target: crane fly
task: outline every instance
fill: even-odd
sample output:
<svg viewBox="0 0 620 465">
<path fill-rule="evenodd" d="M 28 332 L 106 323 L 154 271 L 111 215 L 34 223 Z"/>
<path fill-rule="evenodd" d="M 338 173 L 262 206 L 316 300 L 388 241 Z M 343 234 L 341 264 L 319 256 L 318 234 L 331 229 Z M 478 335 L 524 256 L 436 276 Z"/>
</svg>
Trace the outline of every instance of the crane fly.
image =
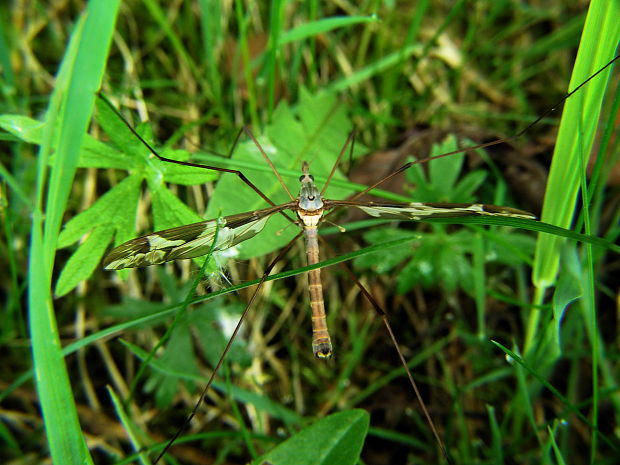
<svg viewBox="0 0 620 465">
<path fill-rule="evenodd" d="M 155 232 L 128 241 L 112 250 L 103 260 L 104 269 L 113 270 L 150 266 L 182 259 L 190 259 L 229 249 L 259 234 L 271 218 L 288 210 L 294 212 L 296 221 L 285 215 L 288 220 L 297 224 L 302 229 L 268 267 L 250 299 L 199 400 L 186 422 L 192 418 L 206 393 L 231 345 L 257 293 L 275 264 L 301 235 L 305 237 L 308 266 L 319 264 L 319 243 L 318 228 L 327 216 L 339 209 L 349 208 L 358 209 L 370 217 L 393 220 L 411 220 L 416 221 L 435 218 L 485 217 L 500 217 L 532 220 L 536 217 L 528 212 L 509 207 L 471 203 L 378 202 L 356 200 L 367 191 L 359 193 L 347 200 L 335 200 L 324 198 L 324 194 L 340 161 L 353 137 L 353 132 L 343 146 L 322 191 L 316 186 L 308 162 L 302 161 L 299 193 L 296 198 L 292 195 L 275 167 L 250 131 L 244 128 L 248 136 L 252 139 L 280 182 L 291 201 L 278 205 L 274 204 L 242 174 L 235 172 L 244 182 L 273 206 L 267 208 L 208 220 Z M 310 299 L 312 330 L 312 348 L 315 358 L 329 360 L 334 352 L 326 321 L 320 268 L 308 270 L 308 288 Z M 444 456 L 448 458 L 446 451 L 409 370 L 384 312 L 372 296 L 351 273 L 345 268 L 381 317 L 406 372 L 427 420 Z M 190 166 L 201 166 L 190 163 L 167 159 L 161 156 L 135 133 L 154 155 L 163 160 Z M 160 455 L 160 458 L 183 430 L 182 426 Z M 116 111 L 109 101 L 102 96 L 105 102 Z"/>
<path fill-rule="evenodd" d="M 524 211 L 509 207 L 470 203 L 386 203 L 323 199 L 322 195 L 328 184 L 321 191 L 316 187 L 307 162 L 302 162 L 301 188 L 298 197 L 286 203 L 263 209 L 205 221 L 156 232 L 131 240 L 113 249 L 104 260 L 104 269 L 115 270 L 160 264 L 179 259 L 188 259 L 206 255 L 209 251 L 218 252 L 228 249 L 260 233 L 271 216 L 286 210 L 292 210 L 296 215 L 305 239 L 308 265 L 319 264 L 318 228 L 325 214 L 338 208 L 357 208 L 371 217 L 395 220 L 419 220 L 433 218 L 452 218 L 470 216 L 496 216 L 527 219 L 535 219 L 535 215 Z M 312 346 L 314 355 L 320 359 L 330 359 L 334 353 L 327 326 L 319 267 L 309 271 L 309 290 L 312 315 Z"/>
<path fill-rule="evenodd" d="M 302 162 L 300 181 L 301 185 L 298 197 L 293 197 L 275 167 L 250 131 L 244 128 L 245 132 L 254 142 L 289 197 L 289 201 L 281 204 L 275 204 L 239 171 L 169 159 L 161 156 L 140 136 L 105 97 L 101 96 L 106 103 L 124 122 L 127 126 L 156 157 L 163 161 L 235 174 L 248 186 L 272 206 L 266 208 L 208 220 L 159 231 L 130 240 L 112 250 L 102 262 L 107 270 L 142 267 L 183 259 L 190 259 L 229 249 L 259 234 L 273 215 L 281 214 L 302 229 L 266 269 L 217 363 L 196 405 L 181 427 L 159 455 L 156 462 L 162 457 L 194 416 L 205 396 L 259 290 L 276 263 L 290 248 L 293 242 L 303 234 L 305 238 L 308 265 L 317 265 L 319 261 L 319 243 L 318 228 L 332 212 L 346 208 L 358 209 L 370 217 L 393 220 L 417 221 L 436 218 L 486 217 L 514 218 L 520 220 L 535 220 L 535 216 L 528 212 L 511 207 L 469 203 L 379 202 L 358 200 L 358 198 L 394 176 L 405 171 L 414 164 L 428 159 L 407 163 L 397 170 L 351 198 L 344 200 L 335 200 L 324 198 L 325 192 L 341 159 L 352 139 L 352 134 L 346 141 L 322 190 L 316 186 L 308 162 Z M 313 335 L 312 340 L 313 353 L 317 358 L 325 360 L 332 358 L 334 352 L 326 321 L 319 267 L 309 270 L 309 288 Z M 369 292 L 354 278 L 356 284 L 381 317 L 439 447 L 447 461 L 451 460 L 428 412 L 393 333 L 385 314 Z M 462 149 L 432 158 L 437 158 L 468 150 L 486 147 L 517 138 L 556 108 L 553 107 L 513 137 Z M 615 61 L 617 57 L 604 67 L 566 95 L 562 102 Z M 297 219 L 290 218 L 285 211 L 292 211 Z"/>
</svg>

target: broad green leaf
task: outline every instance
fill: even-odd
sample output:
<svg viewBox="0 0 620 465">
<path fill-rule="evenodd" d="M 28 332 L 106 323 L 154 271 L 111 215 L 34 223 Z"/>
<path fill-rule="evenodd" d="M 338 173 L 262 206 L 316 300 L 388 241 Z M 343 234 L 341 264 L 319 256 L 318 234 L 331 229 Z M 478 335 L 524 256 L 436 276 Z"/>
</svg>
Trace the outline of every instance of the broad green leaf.
<svg viewBox="0 0 620 465">
<path fill-rule="evenodd" d="M 461 172 L 465 156 L 464 152 L 450 156 L 433 160 L 428 163 L 428 178 L 431 186 L 438 195 L 434 201 L 444 201 L 452 192 L 456 185 L 457 180 Z M 454 151 L 458 149 L 455 136 L 450 134 L 443 142 L 433 145 L 431 156 L 435 156 Z"/>
<path fill-rule="evenodd" d="M 89 135 L 85 135 L 80 154 L 78 166 L 84 168 L 104 168 L 129 169 L 135 165 L 135 160 L 131 157 L 94 138 Z M 42 144 L 42 137 L 45 123 L 22 115 L 0 115 L 0 127 L 25 142 L 38 145 Z M 55 158 L 55 153 L 50 158 L 50 164 L 53 165 Z"/>
<path fill-rule="evenodd" d="M 104 224 L 94 228 L 88 237 L 78 248 L 69 259 L 62 270 L 56 285 L 55 292 L 56 296 L 60 297 L 65 295 L 75 288 L 80 282 L 90 276 L 100 263 L 107 246 L 112 239 L 114 232 L 114 228 L 112 224 Z"/>
<path fill-rule="evenodd" d="M 563 318 L 568 306 L 583 296 L 582 280 L 579 259 L 576 255 L 576 251 L 573 245 L 567 244 L 565 248 L 564 258 L 565 264 L 560 273 L 558 282 L 553 297 L 553 303 L 554 343 L 557 354 L 561 353 L 561 348 L 560 331 Z"/>
<path fill-rule="evenodd" d="M 476 190 L 483 184 L 487 176 L 484 171 L 477 170 L 468 173 L 459 179 L 465 158 L 465 154 L 454 154 L 454 155 L 429 161 L 424 166 L 420 164 L 413 165 L 406 173 L 407 179 L 416 187 L 412 194 L 416 201 L 425 202 L 472 202 L 478 200 L 475 195 Z M 455 137 L 450 135 L 442 142 L 433 146 L 430 156 L 441 155 L 458 149 Z M 467 145 L 469 141 L 465 141 L 461 144 Z"/>
<path fill-rule="evenodd" d="M 97 120 L 115 147 L 131 156 L 139 159 L 143 159 L 149 157 L 149 149 L 143 145 L 141 141 L 133 134 L 125 124 L 108 106 L 101 98 L 96 99 L 97 116 Z"/>
<path fill-rule="evenodd" d="M 203 304 L 190 315 L 189 319 L 198 336 L 197 340 L 202 352 L 211 365 L 215 366 L 229 339 L 244 309 L 243 305 L 224 305 L 222 299 L 217 299 L 212 302 Z M 251 355 L 248 351 L 246 332 L 242 326 L 241 332 L 235 339 L 229 353 L 228 360 L 246 367 L 251 361 Z"/>
<path fill-rule="evenodd" d="M 79 166 L 83 168 L 115 169 L 128 170 L 133 170 L 139 165 L 135 158 L 125 153 L 114 148 L 109 144 L 104 143 L 96 139 L 89 135 L 86 135 L 84 140 L 83 149 L 80 155 Z"/>
<path fill-rule="evenodd" d="M 191 224 L 204 220 L 162 184 L 155 188 L 151 187 L 153 210 L 153 218 L 154 230 L 158 231 L 186 224 Z"/>
<path fill-rule="evenodd" d="M 135 214 L 142 178 L 135 175 L 130 175 L 98 199 L 91 207 L 74 217 L 65 224 L 58 241 L 57 248 L 63 248 L 74 243 L 87 233 L 97 226 L 109 224 L 114 229 L 126 229 L 123 225 L 135 223 Z M 125 205 L 124 209 L 119 209 L 119 205 Z"/>
<path fill-rule="evenodd" d="M 370 244 L 379 244 L 390 240 L 394 240 L 404 238 L 418 238 L 421 240 L 407 244 L 400 248 L 395 247 L 386 249 L 377 254 L 370 254 L 362 256 L 354 260 L 354 265 L 357 270 L 370 270 L 376 273 L 387 273 L 391 271 L 396 267 L 410 258 L 410 251 L 415 248 L 419 247 L 423 234 L 402 229 L 384 227 L 386 228 L 376 229 L 369 231 L 364 234 L 364 239 Z"/>
<path fill-rule="evenodd" d="M 302 465 L 331 465 L 335 464 L 344 465 L 357 463 L 369 427 L 369 414 L 363 410 L 355 409 L 334 414 L 320 420 L 309 427 L 304 429 L 252 463 L 256 465 L 263 465 L 267 463 L 271 465 L 287 465 L 291 464 Z"/>
<path fill-rule="evenodd" d="M 464 203 L 473 202 L 477 199 L 474 194 L 483 184 L 487 177 L 487 173 L 481 170 L 477 170 L 468 173 L 457 183 L 452 193 L 452 198 Z"/>
<path fill-rule="evenodd" d="M 164 181 L 180 185 L 186 185 L 186 186 L 203 184 L 217 179 L 220 174 L 218 171 L 188 166 L 185 166 L 172 163 L 161 163 L 164 170 Z M 186 150 L 167 150 L 162 155 L 168 158 L 179 161 L 189 161 L 192 155 Z"/>
</svg>

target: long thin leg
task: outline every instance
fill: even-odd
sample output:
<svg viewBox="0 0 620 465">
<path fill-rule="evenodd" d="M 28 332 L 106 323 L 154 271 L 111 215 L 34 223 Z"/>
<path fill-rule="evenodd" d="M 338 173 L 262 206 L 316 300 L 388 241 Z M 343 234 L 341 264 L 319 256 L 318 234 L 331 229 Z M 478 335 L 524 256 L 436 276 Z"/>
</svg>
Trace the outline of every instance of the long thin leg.
<svg viewBox="0 0 620 465">
<path fill-rule="evenodd" d="M 449 464 L 453 463 L 449 455 L 433 421 L 427 409 L 418 387 L 407 364 L 390 324 L 386 312 L 380 306 L 374 297 L 361 283 L 345 263 L 341 261 L 340 266 L 355 283 L 365 297 L 371 304 L 377 313 L 381 318 L 402 365 L 406 373 L 420 406 L 441 451 L 446 460 Z"/>
<path fill-rule="evenodd" d="M 378 316 L 381 318 L 384 325 L 401 363 L 406 373 L 422 411 L 432 432 L 443 455 L 448 463 L 452 464 L 453 462 L 449 455 L 426 406 L 416 382 L 415 381 L 403 355 L 388 319 L 387 313 L 383 309 L 371 293 L 364 286 L 350 269 L 344 262 L 340 262 L 339 264 L 373 307 Z M 321 241 L 325 244 L 333 251 L 333 249 L 323 240 Z"/>
<path fill-rule="evenodd" d="M 142 137 L 137 132 L 125 118 L 120 113 L 116 108 L 103 93 L 99 92 L 97 94 L 106 104 L 119 118 L 132 133 L 150 152 L 160 160 L 180 165 L 234 174 L 242 181 L 254 191 L 271 206 L 275 206 L 275 203 L 271 200 L 239 170 L 230 169 L 213 166 L 175 160 L 162 156 Z M 237 135 L 231 149 L 231 152 L 237 144 L 242 133 L 245 132 L 254 142 L 263 156 L 267 161 L 278 177 L 285 188 L 289 196 L 292 197 L 282 180 L 279 174 L 256 139 L 248 128 L 244 127 Z M 294 222 L 290 217 L 283 212 L 280 213 L 288 220 Z"/>
<path fill-rule="evenodd" d="M 170 448 L 189 424 L 196 414 L 213 382 L 239 331 L 253 303 L 267 278 L 275 266 L 285 255 L 291 248 L 295 242 L 303 234 L 300 232 L 282 249 L 274 260 L 268 265 L 250 298 L 234 330 L 216 364 L 196 404 L 190 414 L 185 420 L 181 426 L 170 440 L 166 444 L 164 448 L 156 458 L 153 464 L 157 464 Z"/>
</svg>

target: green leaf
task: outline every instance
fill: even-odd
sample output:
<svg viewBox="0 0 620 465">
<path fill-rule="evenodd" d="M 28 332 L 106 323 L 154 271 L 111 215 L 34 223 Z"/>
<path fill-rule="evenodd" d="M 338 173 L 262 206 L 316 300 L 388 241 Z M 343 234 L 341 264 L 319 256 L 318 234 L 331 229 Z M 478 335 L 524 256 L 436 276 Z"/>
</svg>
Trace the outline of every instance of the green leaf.
<svg viewBox="0 0 620 465">
<path fill-rule="evenodd" d="M 123 402 L 112 388 L 108 384 L 107 389 L 118 417 L 120 420 L 131 441 L 133 449 L 139 452 L 149 440 L 147 436 L 142 432 L 132 419 L 130 415 L 128 415 L 124 408 Z M 146 453 L 140 452 L 141 464 L 149 464 L 151 463 Z"/>
<path fill-rule="evenodd" d="M 558 354 L 561 353 L 561 348 L 560 331 L 563 318 L 567 308 L 570 304 L 583 296 L 584 292 L 582 286 L 582 275 L 580 261 L 573 244 L 565 244 L 564 262 L 564 266 L 561 271 L 558 282 L 553 297 L 553 317 L 554 334 L 553 343 Z"/>
<path fill-rule="evenodd" d="M 153 221 L 155 230 L 157 231 L 182 225 L 195 223 L 204 220 L 162 184 L 156 188 L 151 187 L 153 207 Z"/>
<path fill-rule="evenodd" d="M 455 187 L 458 178 L 461 172 L 464 160 L 465 153 L 454 154 L 454 155 L 433 160 L 428 164 L 429 180 L 433 189 L 438 195 L 434 201 L 449 201 L 445 199 L 451 194 Z M 434 144 L 431 153 L 431 157 L 454 151 L 458 149 L 455 136 L 450 134 L 444 141 L 439 144 Z"/>
<path fill-rule="evenodd" d="M 413 195 L 417 201 L 426 202 L 470 202 L 475 200 L 475 192 L 484 182 L 487 176 L 485 172 L 480 170 L 469 172 L 459 180 L 466 155 L 462 153 L 429 161 L 426 165 L 428 175 L 421 164 L 413 165 L 407 172 L 406 177 L 415 187 Z M 430 156 L 435 156 L 454 151 L 458 149 L 455 136 L 450 135 L 443 142 L 433 145 Z M 462 144 L 467 145 L 467 140 Z"/>
<path fill-rule="evenodd" d="M 69 259 L 61 272 L 56 285 L 55 292 L 56 296 L 60 297 L 65 295 L 75 288 L 81 281 L 89 277 L 99 264 L 108 244 L 112 239 L 114 232 L 114 228 L 112 224 L 96 226 L 89 236 L 78 248 Z"/>
<path fill-rule="evenodd" d="M 491 240 L 485 241 L 485 261 L 494 262 L 511 266 L 517 266 L 523 264 L 530 264 L 533 256 L 536 241 L 534 237 L 515 231 L 510 231 L 509 237 L 504 229 L 492 230 L 493 229 L 486 230 L 474 228 Z"/>
<path fill-rule="evenodd" d="M 88 8 L 75 24 L 68 47 L 55 80 L 55 86 L 46 111 L 47 124 L 41 145 L 37 166 L 36 205 L 31 218 L 30 250 L 28 276 L 28 325 L 38 400 L 45 424 L 46 441 L 52 462 L 66 464 L 93 464 L 92 459 L 79 423 L 75 399 L 62 350 L 51 292 L 52 273 L 59 233 L 72 186 L 82 144 L 91 116 L 95 89 L 100 87 L 114 27 L 119 1 L 95 0 L 88 3 Z M 58 161 L 48 173 L 49 156 L 57 145 Z"/>
<path fill-rule="evenodd" d="M 6 131 L 12 134 L 19 139 L 25 142 L 38 145 L 42 143 L 44 127 L 45 123 L 25 116 L 12 114 L 13 115 L 0 115 L 0 127 Z"/>
<path fill-rule="evenodd" d="M 475 200 L 474 194 L 487 178 L 487 172 L 480 170 L 467 173 L 457 184 L 453 189 L 452 198 L 464 203 L 471 202 Z"/>
<path fill-rule="evenodd" d="M 91 207 L 77 215 L 65 224 L 58 240 L 57 248 L 63 248 L 74 243 L 87 233 L 97 226 L 109 224 L 115 229 L 122 231 L 126 234 L 127 226 L 131 225 L 132 229 L 135 222 L 135 210 L 139 194 L 140 185 L 142 180 L 140 176 L 130 175 L 98 199 Z M 125 205 L 126 208 L 119 210 L 119 205 Z"/>
<path fill-rule="evenodd" d="M 400 264 L 409 259 L 411 253 L 405 253 L 403 248 L 387 248 L 380 253 L 364 255 L 354 260 L 354 265 L 357 270 L 371 270 L 376 273 L 386 273 L 391 271 Z M 401 229 L 391 228 L 385 228 L 371 230 L 363 235 L 364 240 L 370 244 L 380 244 L 390 240 L 394 240 L 404 238 L 422 238 L 421 234 Z M 420 246 L 420 240 L 418 243 L 408 244 L 402 247 L 406 247 L 408 252 L 410 247 L 415 248 Z"/>
<path fill-rule="evenodd" d="M 180 165 L 172 163 L 163 163 L 162 166 L 164 170 L 164 181 L 176 184 L 189 186 L 203 184 L 217 179 L 220 174 L 218 171 L 201 168 Z M 190 158 L 190 153 L 185 150 L 166 150 L 164 155 L 168 158 L 179 161 L 188 161 Z"/>
<path fill-rule="evenodd" d="M 267 414 L 283 421 L 288 425 L 299 425 L 301 422 L 301 418 L 297 413 L 270 399 L 267 396 L 232 385 L 227 384 L 216 379 L 212 385 L 213 387 L 221 392 L 225 392 L 237 401 L 250 404 L 255 406 Z M 158 359 L 151 359 L 149 364 L 152 368 L 161 372 L 169 376 L 180 378 L 203 384 L 207 381 L 206 377 L 187 372 L 172 365 L 162 366 Z M 124 345 L 141 360 L 145 360 L 148 356 L 148 353 L 139 347 L 127 341 L 121 340 Z"/>
<path fill-rule="evenodd" d="M 139 166 L 135 158 L 122 151 L 117 150 L 110 145 L 102 142 L 87 134 L 84 141 L 83 149 L 80 155 L 79 166 L 83 168 L 115 169 L 130 170 L 134 169 Z"/>
<path fill-rule="evenodd" d="M 150 153 L 149 149 L 143 145 L 141 141 L 136 137 L 114 111 L 113 112 L 102 98 L 96 99 L 97 116 L 97 120 L 114 145 L 120 150 L 137 159 L 145 159 L 149 157 Z"/>
<path fill-rule="evenodd" d="M 127 170 L 135 165 L 135 158 L 129 156 L 96 139 L 89 135 L 85 135 L 83 143 L 81 148 L 78 166 L 84 168 L 108 168 L 123 169 Z M 25 142 L 41 146 L 44 127 L 45 123 L 22 115 L 0 115 L 0 127 Z M 50 158 L 50 165 L 54 164 L 56 156 L 52 155 Z"/>
<path fill-rule="evenodd" d="M 357 409 L 334 414 L 320 420 L 311 426 L 304 429 L 252 463 L 256 465 L 263 465 L 267 463 L 271 465 L 291 464 L 302 465 L 330 465 L 335 464 L 344 465 L 357 463 L 369 425 L 369 414 L 365 411 Z"/>
</svg>

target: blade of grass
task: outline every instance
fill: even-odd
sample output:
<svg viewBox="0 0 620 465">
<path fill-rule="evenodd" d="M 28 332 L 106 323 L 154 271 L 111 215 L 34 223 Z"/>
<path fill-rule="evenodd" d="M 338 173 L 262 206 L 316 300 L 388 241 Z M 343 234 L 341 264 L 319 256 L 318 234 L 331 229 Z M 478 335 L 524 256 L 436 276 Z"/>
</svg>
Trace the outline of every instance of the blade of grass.
<svg viewBox="0 0 620 465">
<path fill-rule="evenodd" d="M 112 388 L 111 386 L 107 386 L 107 389 L 118 416 L 125 429 L 128 433 L 133 447 L 137 453 L 140 461 L 143 465 L 149 465 L 152 463 L 149 459 L 147 454 L 143 452 L 144 442 L 144 434 L 136 427 L 131 418 L 127 413 L 124 408 L 123 402 Z"/>
<path fill-rule="evenodd" d="M 543 207 L 542 221 L 568 228 L 573 219 L 580 182 L 578 171 L 580 153 L 590 153 L 598 123 L 605 87 L 610 73 L 609 69 L 566 102 L 556 144 Z M 569 89 L 573 88 L 610 60 L 614 55 L 620 36 L 620 23 L 616 20 L 620 15 L 620 3 L 596 0 L 591 3 Z M 559 237 L 542 234 L 538 240 L 532 279 L 537 289 L 534 303 L 539 305 L 542 301 L 545 290 L 555 282 L 559 263 L 559 250 L 563 241 Z M 525 354 L 535 345 L 540 316 L 539 311 L 533 311 L 529 320 L 524 348 Z"/>
<path fill-rule="evenodd" d="M 285 1 L 280 0 L 271 1 L 271 12 L 269 34 L 269 40 L 267 50 L 266 68 L 267 80 L 267 115 L 268 121 L 271 121 L 275 105 L 275 90 L 277 82 L 278 55 L 282 33 Z"/>
<path fill-rule="evenodd" d="M 576 95 L 566 102 L 555 148 L 552 165 L 543 208 L 542 221 L 569 228 L 573 218 L 580 182 L 578 169 L 581 150 L 588 154 L 592 146 L 599 119 L 605 86 L 611 70 L 608 69 Z M 620 12 L 620 3 L 595 0 L 591 5 L 570 84 L 569 89 L 574 88 L 613 57 L 620 38 L 620 24 L 616 20 Z M 545 234 L 540 236 L 533 273 L 533 281 L 538 287 L 545 288 L 553 284 L 557 275 L 559 250 L 562 240 Z"/>
<path fill-rule="evenodd" d="M 237 26 L 239 31 L 238 44 L 238 49 L 240 50 L 241 60 L 240 65 L 243 70 L 247 94 L 248 108 L 253 129 L 259 127 L 258 107 L 256 92 L 252 70 L 251 56 L 247 33 L 247 28 L 248 16 L 244 11 L 243 3 L 239 0 L 235 0 L 235 10 L 237 22 Z"/>
<path fill-rule="evenodd" d="M 94 104 L 95 93 L 100 85 L 112 35 L 119 3 L 102 0 L 95 0 L 89 4 L 89 8 L 77 24 L 60 70 L 56 88 L 49 104 L 44 141 L 39 152 L 37 184 L 37 198 L 32 225 L 29 271 L 29 315 L 33 360 L 38 393 L 45 423 L 49 447 L 54 463 L 71 464 L 93 463 L 80 428 L 68 374 L 62 353 L 54 312 L 51 290 L 52 271 L 57 240 L 77 164 L 82 141 L 88 125 Z M 47 198 L 43 194 L 47 181 L 47 164 L 53 146 L 57 146 L 57 157 L 51 170 Z"/>
</svg>

